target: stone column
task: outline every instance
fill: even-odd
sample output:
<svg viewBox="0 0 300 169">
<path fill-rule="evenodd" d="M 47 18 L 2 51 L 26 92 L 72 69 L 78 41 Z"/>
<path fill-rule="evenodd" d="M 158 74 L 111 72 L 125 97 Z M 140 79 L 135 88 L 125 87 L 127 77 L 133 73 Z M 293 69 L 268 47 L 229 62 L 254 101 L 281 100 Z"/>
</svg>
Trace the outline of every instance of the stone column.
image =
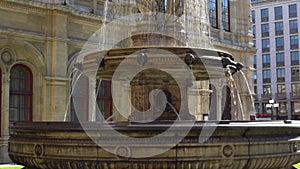
<svg viewBox="0 0 300 169">
<path fill-rule="evenodd" d="M 90 111 L 85 113 L 87 113 L 89 117 L 88 116 L 88 121 L 96 121 L 96 112 L 97 114 L 96 110 L 97 102 L 96 100 L 97 96 L 96 89 L 97 91 L 96 86 L 97 88 L 96 84 L 96 80 L 93 78 L 89 78 L 89 88 L 88 92 L 89 90 L 88 99 L 88 111 Z"/>
<path fill-rule="evenodd" d="M 200 98 L 200 89 L 196 87 L 195 88 L 189 89 L 188 94 L 189 92 L 189 98 L 188 96 L 189 104 L 188 102 L 189 106 L 189 110 L 192 115 L 194 115 L 197 120 L 202 120 L 203 118 L 202 119 L 201 106 L 201 102 L 202 100 Z"/>
<path fill-rule="evenodd" d="M 209 109 L 210 95 L 212 92 L 211 90 L 207 89 L 202 89 L 200 90 L 201 102 L 201 107 L 200 112 L 204 115 L 209 115 Z"/>
<path fill-rule="evenodd" d="M 290 95 L 287 100 L 287 105 L 288 111 L 287 109 L 288 113 L 288 119 L 291 120 L 292 118 L 292 105 Z"/>
<path fill-rule="evenodd" d="M 179 115 L 182 121 L 183 120 L 194 120 L 195 118 L 195 116 L 191 114 L 190 115 L 189 106 L 188 89 L 188 87 L 191 87 L 192 83 L 193 82 L 187 81 L 181 81 L 179 85 L 181 87 L 180 90 L 182 95 L 181 98 L 181 106 L 184 106 L 182 107 L 181 107 L 181 111 Z"/>
<path fill-rule="evenodd" d="M 1 113 L 0 111 L 1 119 L 0 117 L 1 123 L 0 129 L 2 135 L 0 135 L 1 139 L 0 140 L 0 163 L 5 163 L 10 162 L 10 161 L 7 150 L 8 150 L 8 146 L 7 141 L 9 137 L 9 81 L 10 73 L 8 72 L 4 72 L 4 70 L 2 70 L 2 98 Z"/>
<path fill-rule="evenodd" d="M 209 90 L 209 82 L 207 81 L 197 81 L 196 84 L 192 85 L 195 87 L 189 89 L 189 96 L 188 101 L 190 114 L 194 115 L 196 119 L 196 120 L 200 120 L 200 121 L 204 119 L 203 115 L 209 115 L 210 111 L 209 102 L 210 104 L 210 95 L 212 92 L 213 91 Z"/>
<path fill-rule="evenodd" d="M 9 84 L 10 78 L 10 72 L 6 72 L 2 71 L 2 97 L 1 114 L 1 122 L 2 126 L 0 126 L 2 130 L 1 132 L 5 138 L 9 136 L 9 96 L 10 82 Z M 3 125 L 3 129 L 2 127 Z"/>
<path fill-rule="evenodd" d="M 214 120 L 221 120 L 222 118 L 222 112 L 223 114 L 222 105 L 222 86 L 218 86 L 217 88 L 216 86 L 217 96 L 217 100 L 216 98 L 217 102 L 217 105 L 216 103 L 217 108 L 216 111 L 217 109 L 216 115 L 216 119 Z"/>
<path fill-rule="evenodd" d="M 131 108 L 132 103 L 129 103 L 129 102 L 131 95 L 131 91 L 130 84 L 124 81 L 119 81 L 121 82 L 114 82 L 112 83 L 117 83 L 116 88 L 118 90 L 114 92 L 112 88 L 112 92 L 118 96 L 114 97 L 113 96 L 113 115 L 114 113 L 113 121 L 127 121 L 132 111 Z M 114 105 L 119 106 L 120 109 L 121 107 L 120 113 L 119 111 Z"/>
</svg>

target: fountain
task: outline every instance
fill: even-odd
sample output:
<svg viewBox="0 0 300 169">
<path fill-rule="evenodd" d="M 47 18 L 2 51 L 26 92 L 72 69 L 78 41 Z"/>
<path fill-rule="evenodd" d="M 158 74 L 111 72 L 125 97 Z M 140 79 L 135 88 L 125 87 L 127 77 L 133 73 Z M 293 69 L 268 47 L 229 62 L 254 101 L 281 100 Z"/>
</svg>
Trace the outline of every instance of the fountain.
<svg viewBox="0 0 300 169">
<path fill-rule="evenodd" d="M 191 107 L 196 106 L 190 102 L 188 91 L 199 81 L 222 78 L 232 79 L 234 75 L 243 68 L 243 64 L 234 61 L 234 57 L 228 52 L 216 50 L 207 47 L 205 38 L 209 29 L 207 24 L 203 24 L 200 32 L 202 41 L 192 39 L 186 31 L 188 25 L 184 24 L 186 20 L 174 19 L 183 15 L 183 0 L 167 1 L 167 8 L 162 8 L 162 1 L 150 1 L 136 1 L 140 13 L 136 25 L 129 38 L 121 40 L 133 42 L 131 46 L 94 51 L 84 54 L 84 59 L 80 64 L 78 77 L 85 76 L 99 79 L 112 81 L 114 103 L 121 120 L 94 122 L 86 122 L 81 119 L 80 111 L 78 114 L 79 122 L 20 122 L 11 127 L 12 132 L 9 141 L 9 155 L 12 161 L 30 168 L 53 169 L 61 168 L 66 169 L 99 169 L 141 168 L 170 169 L 197 169 L 236 168 L 259 169 L 289 168 L 295 163 L 300 161 L 299 143 L 300 123 L 296 121 L 273 121 L 269 122 L 247 121 L 238 121 L 239 117 L 248 119 L 243 112 L 240 116 L 236 115 L 236 121 L 203 121 L 203 116 L 190 111 Z M 118 103 L 118 99 L 121 95 L 129 100 L 125 104 Z M 193 46 L 199 42 L 203 42 L 203 48 Z M 121 90 L 119 86 L 126 88 L 125 93 Z M 90 73 L 96 69 L 95 74 Z M 146 12 L 155 12 L 150 14 Z"/>
</svg>

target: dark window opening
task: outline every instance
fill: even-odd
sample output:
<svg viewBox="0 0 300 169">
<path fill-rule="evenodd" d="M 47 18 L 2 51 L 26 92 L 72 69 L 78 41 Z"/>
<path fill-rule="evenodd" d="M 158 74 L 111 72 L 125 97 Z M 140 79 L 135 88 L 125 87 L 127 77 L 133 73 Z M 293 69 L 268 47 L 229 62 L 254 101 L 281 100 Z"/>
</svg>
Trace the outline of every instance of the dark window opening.
<svg viewBox="0 0 300 169">
<path fill-rule="evenodd" d="M 10 78 L 10 82 L 9 111 L 9 119 L 10 125 L 12 122 L 23 121 L 32 121 L 32 108 L 33 86 L 33 78 L 31 70 L 27 67 L 23 65 L 15 65 L 11 70 Z"/>
</svg>

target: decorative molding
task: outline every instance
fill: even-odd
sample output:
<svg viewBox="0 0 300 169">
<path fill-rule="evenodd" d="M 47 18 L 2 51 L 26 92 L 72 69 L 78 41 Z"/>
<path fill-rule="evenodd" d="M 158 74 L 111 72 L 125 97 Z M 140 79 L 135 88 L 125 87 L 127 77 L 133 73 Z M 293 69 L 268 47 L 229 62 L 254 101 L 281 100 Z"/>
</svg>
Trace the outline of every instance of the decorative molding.
<svg viewBox="0 0 300 169">
<path fill-rule="evenodd" d="M 41 8 L 38 7 L 34 5 L 31 5 L 36 2 L 27 2 L 27 5 L 24 0 L 23 2 L 16 0 L 10 0 L 8 1 L 0 1 L 0 6 L 3 7 L 11 9 L 18 9 L 16 10 L 24 9 L 29 12 L 34 12 L 41 13 L 45 14 L 46 11 Z"/>
<path fill-rule="evenodd" d="M 9 66 L 15 62 L 16 60 L 16 54 L 14 50 L 10 48 L 4 48 L 0 50 L 1 60 L 5 65 Z"/>
<path fill-rule="evenodd" d="M 82 20 L 88 21 L 87 20 L 95 22 L 95 20 L 98 21 L 102 21 L 104 17 L 93 14 L 84 12 L 77 10 L 71 6 L 66 6 L 54 4 L 47 4 L 39 2 L 32 1 L 18 0 L 10 0 L 6 1 L 0 1 L 0 6 L 3 7 L 10 9 L 19 10 L 25 10 L 28 12 L 33 12 L 43 14 L 48 14 L 53 12 L 54 11 L 58 13 L 59 14 L 66 15 L 70 15 L 74 17 L 78 17 L 83 19 Z"/>
<path fill-rule="evenodd" d="M 88 131 L 96 135 L 95 130 L 108 135 L 99 135 L 94 138 L 104 144 L 102 146 L 113 149 L 114 153 L 103 153 L 105 149 L 100 147 L 87 136 L 80 123 L 67 123 L 63 122 L 59 123 L 38 122 L 32 123 L 16 123 L 12 129 L 14 131 L 9 140 L 9 151 L 11 159 L 15 162 L 23 164 L 30 168 L 47 168 L 51 169 L 64 168 L 80 169 L 101 168 L 107 168 L 108 163 L 111 168 L 121 168 L 120 166 L 128 165 L 129 169 L 148 168 L 161 168 L 161 166 L 172 169 L 185 169 L 201 168 L 214 169 L 226 166 L 232 168 L 256 168 L 286 168 L 300 160 L 300 156 L 298 152 L 299 137 L 298 137 L 300 128 L 294 120 L 292 126 L 281 123 L 267 122 L 263 124 L 252 123 L 230 122 L 230 124 L 219 124 L 209 123 L 213 126 L 216 125 L 216 131 L 203 143 L 199 141 L 199 133 L 205 125 L 201 123 L 196 123 L 187 136 L 178 144 L 168 151 L 155 157 L 150 157 L 146 159 L 136 158 L 130 158 L 134 153 L 138 153 L 139 148 L 145 148 L 151 150 L 152 145 L 147 140 L 115 139 L 118 138 L 109 134 L 110 127 L 117 129 L 122 134 L 129 136 L 139 136 L 142 138 L 156 136 L 158 132 L 163 132 L 173 124 L 164 122 L 162 123 L 164 127 L 150 127 L 146 125 L 134 125 L 123 123 L 117 123 L 109 127 L 105 125 L 97 123 L 88 123 L 89 128 Z M 174 130 L 172 134 L 166 135 L 166 137 L 155 139 L 154 148 L 159 148 L 170 144 L 177 140 L 176 134 L 179 130 Z M 35 133 L 43 133 L 43 137 Z"/>
<path fill-rule="evenodd" d="M 43 145 L 39 144 L 35 144 L 33 150 L 34 148 L 34 154 L 38 157 L 45 155 L 44 154 L 44 149 Z"/>
<path fill-rule="evenodd" d="M 131 151 L 129 147 L 127 146 L 119 146 L 115 148 L 115 151 L 114 151 L 117 156 L 122 158 L 125 157 L 130 157 L 131 155 Z"/>
<path fill-rule="evenodd" d="M 286 4 L 293 3 L 297 3 L 297 1 L 293 0 L 260 0 L 262 1 L 252 2 L 251 1 L 251 5 L 255 8 L 256 7 L 269 7 L 271 3 L 272 4 L 284 4 L 282 3 Z"/>
<path fill-rule="evenodd" d="M 227 158 L 232 157 L 234 154 L 234 150 L 232 146 L 230 145 L 225 145 L 222 149 L 223 156 Z"/>
<path fill-rule="evenodd" d="M 57 86 L 67 86 L 71 80 L 70 78 L 60 77 L 54 77 L 46 76 L 44 79 L 46 80 L 46 84 L 48 85 Z"/>
</svg>

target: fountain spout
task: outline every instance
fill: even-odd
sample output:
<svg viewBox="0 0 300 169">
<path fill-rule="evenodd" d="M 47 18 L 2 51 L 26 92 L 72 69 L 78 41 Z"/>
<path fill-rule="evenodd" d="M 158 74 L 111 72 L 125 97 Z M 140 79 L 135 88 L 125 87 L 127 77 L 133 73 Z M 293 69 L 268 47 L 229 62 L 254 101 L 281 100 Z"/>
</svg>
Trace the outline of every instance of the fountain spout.
<svg viewBox="0 0 300 169">
<path fill-rule="evenodd" d="M 242 69 L 245 66 L 242 63 L 234 61 L 234 60 L 228 57 L 223 57 L 222 60 L 223 68 L 227 68 L 230 69 L 230 73 L 233 74 L 234 74 Z"/>
</svg>

